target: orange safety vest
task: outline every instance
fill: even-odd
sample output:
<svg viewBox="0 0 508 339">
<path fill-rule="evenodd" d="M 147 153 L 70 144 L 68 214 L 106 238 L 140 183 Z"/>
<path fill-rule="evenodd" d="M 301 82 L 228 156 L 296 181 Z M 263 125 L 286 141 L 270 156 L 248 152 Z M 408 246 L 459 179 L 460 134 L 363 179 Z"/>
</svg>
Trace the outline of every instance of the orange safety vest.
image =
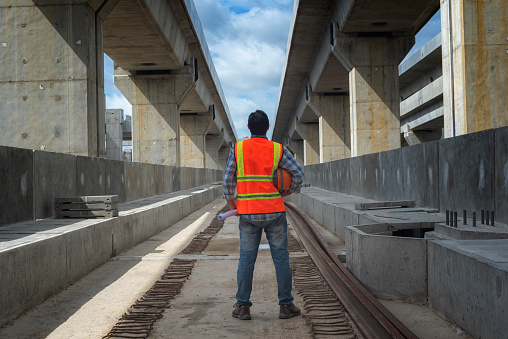
<svg viewBox="0 0 508 339">
<path fill-rule="evenodd" d="M 264 138 L 252 138 L 235 143 L 235 154 L 237 165 L 237 208 L 238 214 L 257 214 L 283 212 L 285 211 L 284 203 L 280 194 L 273 183 L 273 175 L 277 168 L 281 159 L 283 151 L 281 144 L 270 141 Z"/>
</svg>

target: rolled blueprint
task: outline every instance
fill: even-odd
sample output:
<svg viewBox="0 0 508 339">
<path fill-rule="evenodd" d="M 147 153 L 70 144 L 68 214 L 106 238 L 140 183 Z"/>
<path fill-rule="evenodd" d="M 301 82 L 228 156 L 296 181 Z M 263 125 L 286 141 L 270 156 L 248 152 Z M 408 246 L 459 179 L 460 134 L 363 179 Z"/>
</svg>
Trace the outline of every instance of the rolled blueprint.
<svg viewBox="0 0 508 339">
<path fill-rule="evenodd" d="M 236 209 L 223 213 L 219 214 L 218 219 L 219 220 L 223 220 L 231 216 L 237 215 L 237 209 Z"/>
</svg>

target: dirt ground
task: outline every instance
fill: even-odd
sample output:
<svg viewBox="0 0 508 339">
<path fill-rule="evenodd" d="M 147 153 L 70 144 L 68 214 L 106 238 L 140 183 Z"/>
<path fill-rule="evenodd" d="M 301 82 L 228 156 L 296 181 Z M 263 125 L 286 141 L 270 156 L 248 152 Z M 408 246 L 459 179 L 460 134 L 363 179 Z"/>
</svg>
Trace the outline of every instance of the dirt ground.
<svg viewBox="0 0 508 339">
<path fill-rule="evenodd" d="M 227 219 L 223 228 L 212 240 L 206 250 L 200 255 L 178 255 L 194 236 L 208 226 L 215 215 L 226 203 L 219 199 L 157 235 L 126 252 L 121 254 L 72 285 L 48 299 L 9 325 L 0 329 L 0 338 L 12 339 L 33 338 L 100 338 L 107 334 L 126 310 L 154 284 L 175 257 L 198 260 L 180 295 L 171 301 L 171 307 L 164 312 L 163 317 L 155 323 L 150 338 L 311 338 L 310 329 L 302 316 L 286 320 L 278 319 L 277 291 L 274 268 L 266 241 L 263 237 L 254 274 L 252 317 L 252 321 L 242 321 L 231 317 L 236 291 L 236 274 L 239 247 L 238 230 L 238 216 Z M 426 307 L 391 301 L 381 301 L 389 309 L 420 338 L 467 338 L 460 329 L 442 319 Z M 342 241 L 320 226 L 321 234 L 331 243 L 335 253 L 339 253 L 345 247 Z M 295 304 L 302 307 L 303 303 L 298 294 L 294 292 Z"/>
</svg>

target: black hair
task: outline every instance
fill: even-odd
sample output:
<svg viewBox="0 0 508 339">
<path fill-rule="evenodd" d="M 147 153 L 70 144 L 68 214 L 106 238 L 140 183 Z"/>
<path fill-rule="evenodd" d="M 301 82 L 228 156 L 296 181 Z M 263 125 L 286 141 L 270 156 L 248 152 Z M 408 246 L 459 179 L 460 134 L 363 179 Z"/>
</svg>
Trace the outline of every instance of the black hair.
<svg viewBox="0 0 508 339">
<path fill-rule="evenodd" d="M 269 121 L 268 117 L 264 111 L 260 110 L 255 110 L 257 111 L 253 112 L 249 115 L 248 122 L 248 126 L 250 130 L 252 135 L 265 135 L 269 127 Z"/>
</svg>

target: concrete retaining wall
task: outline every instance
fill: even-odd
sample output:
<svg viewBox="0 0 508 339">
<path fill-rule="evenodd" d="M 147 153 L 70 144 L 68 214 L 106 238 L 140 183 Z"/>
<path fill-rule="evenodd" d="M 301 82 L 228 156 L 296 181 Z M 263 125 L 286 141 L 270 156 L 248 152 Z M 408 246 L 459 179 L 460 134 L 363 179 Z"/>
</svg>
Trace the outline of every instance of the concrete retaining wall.
<svg viewBox="0 0 508 339">
<path fill-rule="evenodd" d="M 372 293 L 377 297 L 387 300 L 401 300 L 412 303 L 427 304 L 427 240 L 417 238 L 377 235 L 370 233 L 380 233 L 394 230 L 387 224 L 373 224 L 375 225 L 347 226 L 345 243 L 346 241 L 347 264 L 348 268 L 354 275 Z M 399 228 L 419 228 L 418 224 Z"/>
<path fill-rule="evenodd" d="M 442 210 L 459 210 L 478 211 L 482 209 L 496 211 L 496 220 L 508 224 L 508 209 L 502 207 L 508 205 L 508 127 L 504 127 L 437 141 L 425 143 L 394 150 L 320 164 L 305 166 L 305 183 L 317 187 L 376 200 L 415 200 L 417 206 L 436 208 Z"/>
<path fill-rule="evenodd" d="M 221 196 L 223 186 L 213 185 L 186 190 L 121 204 L 119 216 L 111 219 L 89 219 L 85 220 L 65 219 L 46 219 L 4 226 L 0 235 L 0 326 L 4 325 L 71 283 L 76 281 L 109 260 L 113 256 L 128 249 L 165 229 L 208 203 Z"/>
<path fill-rule="evenodd" d="M 18 222 L 51 217 L 54 217 L 54 197 L 88 195 L 119 195 L 121 202 L 132 201 L 143 198 L 182 190 L 222 180 L 223 171 L 218 170 L 195 168 L 175 167 L 141 163 L 133 163 L 92 157 L 76 156 L 67 154 L 47 152 L 0 146 L 0 185 L 2 193 L 0 197 L 0 226 Z"/>
<path fill-rule="evenodd" d="M 466 330 L 475 338 L 506 338 L 508 331 L 508 324 L 506 311 L 508 303 L 508 271 L 506 261 L 507 240 L 483 240 L 479 241 L 469 240 L 467 241 L 428 241 L 428 268 L 429 306 L 437 310 Z M 485 256 L 485 252 L 491 252 L 490 258 Z"/>
</svg>

